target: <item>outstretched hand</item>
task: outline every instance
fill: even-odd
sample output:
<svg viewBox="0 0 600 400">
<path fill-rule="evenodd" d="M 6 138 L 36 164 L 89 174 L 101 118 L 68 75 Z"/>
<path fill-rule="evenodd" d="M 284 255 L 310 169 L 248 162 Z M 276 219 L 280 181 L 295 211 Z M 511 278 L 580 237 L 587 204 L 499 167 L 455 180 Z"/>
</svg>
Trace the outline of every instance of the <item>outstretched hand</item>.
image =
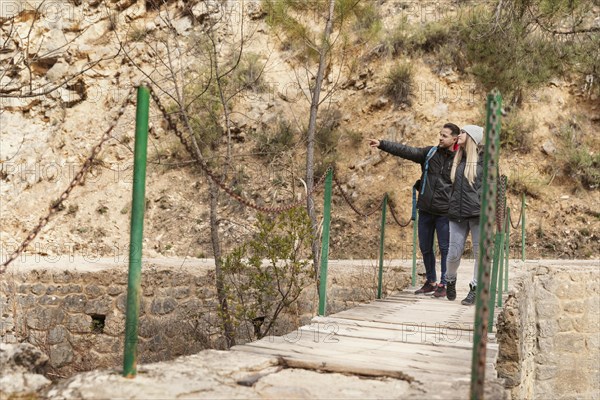
<svg viewBox="0 0 600 400">
<path fill-rule="evenodd" d="M 377 139 L 373 139 L 371 138 L 366 140 L 369 142 L 370 147 L 378 148 L 380 144 L 380 141 Z"/>
</svg>

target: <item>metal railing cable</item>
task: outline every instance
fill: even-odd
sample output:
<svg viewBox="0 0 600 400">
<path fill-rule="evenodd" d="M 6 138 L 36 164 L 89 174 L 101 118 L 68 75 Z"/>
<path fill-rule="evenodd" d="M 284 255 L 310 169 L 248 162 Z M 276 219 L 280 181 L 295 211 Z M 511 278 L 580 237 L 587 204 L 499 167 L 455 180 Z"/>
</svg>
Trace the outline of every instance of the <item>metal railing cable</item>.
<svg viewBox="0 0 600 400">
<path fill-rule="evenodd" d="M 383 199 L 379 207 L 375 208 L 372 210 L 367 212 L 363 212 L 358 209 L 353 202 L 349 199 L 347 194 L 342 187 L 335 174 L 335 170 L 334 169 L 333 180 L 343 199 L 354 212 L 360 216 L 367 218 L 377 212 L 381 210 L 381 206 L 383 203 Z"/>
<path fill-rule="evenodd" d="M 520 225 L 522 220 L 523 206 L 521 205 L 520 211 L 516 226 L 513 224 L 512 213 L 509 217 L 510 224 L 513 229 L 518 229 Z"/>
<path fill-rule="evenodd" d="M 390 199 L 389 204 L 390 211 L 393 219 L 399 226 L 403 228 L 408 226 L 413 220 L 412 216 L 405 224 L 401 223 L 396 213 L 395 207 L 395 203 Z"/>
<path fill-rule="evenodd" d="M 117 117 L 111 123 L 102 136 L 98 143 L 93 146 L 90 153 L 73 179 L 59 197 L 54 201 L 51 204 L 47 214 L 39 220 L 38 224 L 33 228 L 19 246 L 8 258 L 5 262 L 0 265 L 0 273 L 4 273 L 9 265 L 24 252 L 27 247 L 37 236 L 50 220 L 52 216 L 62 209 L 64 203 L 69 197 L 74 188 L 82 183 L 85 177 L 93 165 L 94 161 L 105 143 L 112 137 L 111 134 L 120 119 L 124 114 L 128 104 L 129 104 L 136 87 L 133 87 L 128 93 L 119 109 Z"/>
</svg>

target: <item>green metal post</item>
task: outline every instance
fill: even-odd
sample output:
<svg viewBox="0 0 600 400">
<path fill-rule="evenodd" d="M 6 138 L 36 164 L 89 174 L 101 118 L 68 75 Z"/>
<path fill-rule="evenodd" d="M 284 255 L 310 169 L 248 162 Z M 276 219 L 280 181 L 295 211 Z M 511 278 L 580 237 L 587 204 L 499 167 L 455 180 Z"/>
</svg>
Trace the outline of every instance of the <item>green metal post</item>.
<svg viewBox="0 0 600 400">
<path fill-rule="evenodd" d="M 132 378 L 136 376 L 137 356 L 138 325 L 141 291 L 140 286 L 144 214 L 145 208 L 145 189 L 149 109 L 149 89 L 144 86 L 139 86 L 137 94 L 136 128 L 135 139 L 132 208 L 131 215 L 129 261 L 127 300 L 123 370 L 123 377 Z"/>
<path fill-rule="evenodd" d="M 419 214 L 417 213 L 414 221 L 413 222 L 413 243 L 412 262 L 413 260 L 412 267 L 412 287 L 416 286 L 416 270 L 417 238 L 417 229 L 419 217 Z"/>
<path fill-rule="evenodd" d="M 502 236 L 500 232 L 495 233 L 494 249 L 493 264 L 491 276 L 490 290 L 489 303 L 489 309 L 487 331 L 492 333 L 493 329 L 493 321 L 495 309 L 496 298 L 498 281 L 499 263 L 500 253 L 502 245 Z"/>
<path fill-rule="evenodd" d="M 484 164 L 483 162 L 482 200 L 480 218 L 480 245 L 475 317 L 473 353 L 472 362 L 470 396 L 471 400 L 483 400 L 486 360 L 487 330 L 489 307 L 489 293 L 490 269 L 493 258 L 494 224 L 496 209 L 497 187 L 498 178 L 497 169 L 499 150 L 499 141 L 502 100 L 500 94 L 496 91 L 487 95 Z"/>
<path fill-rule="evenodd" d="M 507 215 L 505 223 L 505 229 L 506 233 L 505 240 L 505 267 L 504 271 L 505 275 L 504 280 L 504 291 L 507 292 L 508 290 L 509 267 L 510 249 L 510 231 L 511 227 L 510 220 L 510 207 L 507 207 Z"/>
<path fill-rule="evenodd" d="M 522 228 L 522 261 L 524 262 L 526 258 L 526 231 L 525 227 L 526 217 L 526 208 L 525 193 L 523 193 L 522 196 L 522 222 L 521 220 Z"/>
<path fill-rule="evenodd" d="M 325 316 L 326 306 L 327 271 L 328 265 L 329 240 L 330 234 L 330 221 L 331 207 L 332 185 L 333 170 L 329 169 L 326 177 L 324 199 L 324 206 L 323 210 L 324 215 L 321 257 L 320 276 L 319 299 L 319 316 Z"/>
<path fill-rule="evenodd" d="M 381 229 L 380 240 L 379 265 L 378 284 L 377 295 L 377 299 L 381 299 L 382 295 L 382 287 L 383 271 L 384 249 L 385 232 L 386 214 L 388 195 L 389 194 L 385 193 L 383 202 L 382 211 Z"/>
</svg>

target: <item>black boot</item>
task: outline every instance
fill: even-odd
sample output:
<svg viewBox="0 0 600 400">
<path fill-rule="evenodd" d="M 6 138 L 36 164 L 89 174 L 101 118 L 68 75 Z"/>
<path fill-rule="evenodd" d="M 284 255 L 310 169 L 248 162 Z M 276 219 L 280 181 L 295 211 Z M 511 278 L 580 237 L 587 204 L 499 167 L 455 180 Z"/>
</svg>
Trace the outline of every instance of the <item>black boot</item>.
<svg viewBox="0 0 600 400">
<path fill-rule="evenodd" d="M 476 297 L 476 287 L 471 284 L 469 284 L 470 288 L 470 290 L 466 297 L 461 302 L 462 305 L 472 305 L 475 303 Z"/>
<path fill-rule="evenodd" d="M 456 282 L 455 280 L 453 281 L 447 281 L 446 291 L 446 295 L 447 299 L 452 301 L 456 299 Z"/>
</svg>

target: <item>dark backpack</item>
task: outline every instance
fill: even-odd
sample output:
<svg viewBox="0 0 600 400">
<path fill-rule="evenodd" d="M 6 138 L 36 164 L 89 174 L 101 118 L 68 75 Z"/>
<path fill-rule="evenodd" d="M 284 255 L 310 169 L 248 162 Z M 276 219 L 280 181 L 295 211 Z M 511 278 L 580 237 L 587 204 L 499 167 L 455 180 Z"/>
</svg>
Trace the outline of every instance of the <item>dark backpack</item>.
<svg viewBox="0 0 600 400">
<path fill-rule="evenodd" d="M 424 193 L 425 186 L 427 178 L 428 170 L 429 166 L 429 162 L 435 154 L 438 148 L 437 146 L 433 146 L 428 152 L 425 161 L 422 182 L 420 179 L 416 181 L 413 187 L 413 197 L 412 220 L 416 220 L 416 207 L 417 199 L 416 192 L 419 191 L 421 195 Z"/>
</svg>

